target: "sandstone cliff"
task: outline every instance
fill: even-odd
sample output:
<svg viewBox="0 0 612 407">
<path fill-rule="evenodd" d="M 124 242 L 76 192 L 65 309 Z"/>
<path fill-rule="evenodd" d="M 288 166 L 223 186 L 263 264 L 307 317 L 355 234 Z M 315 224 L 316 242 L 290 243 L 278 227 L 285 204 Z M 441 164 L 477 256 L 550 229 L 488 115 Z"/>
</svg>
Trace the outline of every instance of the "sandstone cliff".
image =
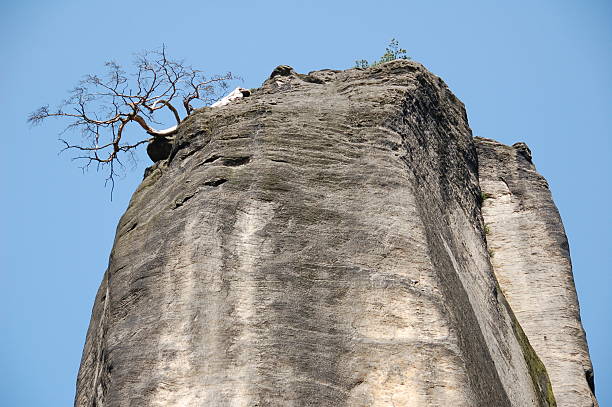
<svg viewBox="0 0 612 407">
<path fill-rule="evenodd" d="M 530 324 L 529 281 L 520 278 L 506 285 L 514 269 L 521 273 L 539 272 L 546 266 L 532 270 L 529 256 L 504 272 L 505 264 L 513 264 L 513 249 L 496 226 L 513 220 L 494 208 L 497 193 L 494 152 L 508 147 L 493 146 L 483 184 L 490 180 L 492 197 L 484 202 L 492 233 L 487 237 L 482 216 L 476 144 L 486 149 L 486 142 L 473 140 L 463 105 L 440 80 L 415 62 L 395 61 L 374 68 L 343 71 L 323 70 L 300 76 L 288 67 L 278 67 L 261 88 L 252 90 L 252 95 L 223 107 L 202 109 L 182 123 L 169 157 L 149 169 L 119 225 L 109 264 L 96 298 L 77 385 L 75 406 L 554 406 L 559 385 L 558 405 L 576 391 L 584 400 L 590 393 L 584 371 L 589 363 L 566 252 L 544 243 L 534 260 L 558 263 L 545 272 L 555 280 L 551 295 L 563 292 L 564 298 L 539 298 L 539 306 L 555 308 L 544 330 Z M 564 236 L 558 217 L 546 226 L 555 245 Z M 520 172 L 508 167 L 527 197 L 533 190 Z M 550 217 L 557 216 L 552 201 L 538 198 L 534 202 Z M 555 329 L 555 323 L 570 324 L 579 335 L 566 343 L 566 330 Z M 556 344 L 550 350 L 538 335 L 545 335 Z M 510 238 L 516 240 L 529 224 L 523 225 Z M 493 271 L 486 238 L 495 254 Z M 580 356 L 560 363 L 578 349 Z"/>
<path fill-rule="evenodd" d="M 479 160 L 480 184 L 485 198 L 482 211 L 488 233 L 487 239 L 492 255 L 492 262 L 496 276 L 503 292 L 534 349 L 546 366 L 558 406 L 581 406 L 588 407 L 597 405 L 594 395 L 593 371 L 587 348 L 585 334 L 581 324 L 577 299 L 573 281 L 568 243 L 559 214 L 553 202 L 546 180 L 536 172 L 529 148 L 523 143 L 516 143 L 512 148 L 488 139 L 476 138 Z"/>
</svg>

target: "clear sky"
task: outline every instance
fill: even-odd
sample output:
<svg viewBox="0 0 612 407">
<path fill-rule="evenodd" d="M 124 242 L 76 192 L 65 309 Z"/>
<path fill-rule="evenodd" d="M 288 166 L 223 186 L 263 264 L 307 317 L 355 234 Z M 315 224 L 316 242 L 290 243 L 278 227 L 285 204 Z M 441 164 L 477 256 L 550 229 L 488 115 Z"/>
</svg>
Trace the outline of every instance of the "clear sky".
<svg viewBox="0 0 612 407">
<path fill-rule="evenodd" d="M 58 121 L 31 129 L 26 123 L 27 114 L 41 105 L 58 103 L 84 74 L 101 72 L 106 60 L 130 63 L 133 53 L 166 44 L 169 53 L 211 73 L 232 72 L 243 77 L 243 87 L 258 87 L 277 64 L 290 64 L 300 73 L 323 68 L 346 69 L 357 59 L 378 58 L 391 38 L 396 37 L 409 55 L 443 78 L 466 106 L 474 134 L 511 144 L 522 140 L 531 147 L 538 170 L 548 179 L 569 236 L 576 283 L 595 370 L 597 393 L 602 406 L 612 406 L 612 339 L 611 195 L 612 41 L 612 2 L 589 0 L 493 1 L 358 1 L 177 1 L 20 1 L 0 1 L 0 120 L 4 145 L 0 168 L 0 406 L 68 406 L 73 402 L 76 376 L 94 297 L 108 260 L 117 223 L 149 162 L 145 156 L 118 183 L 112 203 L 102 174 L 91 171 L 83 175 L 69 156 L 59 156 Z"/>
</svg>

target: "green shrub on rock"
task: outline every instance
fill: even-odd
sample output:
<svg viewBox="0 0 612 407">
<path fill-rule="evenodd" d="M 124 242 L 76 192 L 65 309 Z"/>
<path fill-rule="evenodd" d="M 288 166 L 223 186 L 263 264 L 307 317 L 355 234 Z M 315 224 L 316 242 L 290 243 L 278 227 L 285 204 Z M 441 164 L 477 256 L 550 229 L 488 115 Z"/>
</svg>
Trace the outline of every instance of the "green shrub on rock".
<svg viewBox="0 0 612 407">
<path fill-rule="evenodd" d="M 384 54 L 379 60 L 374 62 L 370 64 L 366 59 L 355 60 L 355 68 L 364 68 L 376 66 L 383 63 L 392 61 L 398 59 L 410 60 L 411 58 L 406 55 L 407 52 L 406 49 L 400 48 L 399 43 L 394 37 L 390 42 L 386 49 Z"/>
</svg>

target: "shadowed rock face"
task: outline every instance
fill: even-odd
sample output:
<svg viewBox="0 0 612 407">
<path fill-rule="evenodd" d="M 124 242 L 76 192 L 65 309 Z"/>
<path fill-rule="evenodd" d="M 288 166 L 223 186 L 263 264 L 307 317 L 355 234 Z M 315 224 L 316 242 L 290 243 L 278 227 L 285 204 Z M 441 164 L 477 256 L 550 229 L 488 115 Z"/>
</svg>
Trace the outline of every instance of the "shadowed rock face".
<svg viewBox="0 0 612 407">
<path fill-rule="evenodd" d="M 574 285 L 568 243 L 560 216 L 554 203 L 546 180 L 536 172 L 529 148 L 523 143 L 517 143 L 510 147 L 488 139 L 476 138 L 480 166 L 480 181 L 482 190 L 486 197 L 482 210 L 489 234 L 486 239 L 493 253 L 492 263 L 501 288 L 530 342 L 547 369 L 558 406 L 577 407 L 597 406 L 593 393 L 593 372 L 583 328 L 580 319 L 578 303 Z"/>
<path fill-rule="evenodd" d="M 464 108 L 442 81 L 415 62 L 395 61 L 372 68 L 343 71 L 322 70 L 303 75 L 283 66 L 249 97 L 219 108 L 199 110 L 181 124 L 170 157 L 150 167 L 119 225 L 108 268 L 97 295 L 77 383 L 75 406 L 555 406 L 546 372 L 524 336 L 495 280 L 489 259 L 481 215 L 476 152 Z"/>
</svg>

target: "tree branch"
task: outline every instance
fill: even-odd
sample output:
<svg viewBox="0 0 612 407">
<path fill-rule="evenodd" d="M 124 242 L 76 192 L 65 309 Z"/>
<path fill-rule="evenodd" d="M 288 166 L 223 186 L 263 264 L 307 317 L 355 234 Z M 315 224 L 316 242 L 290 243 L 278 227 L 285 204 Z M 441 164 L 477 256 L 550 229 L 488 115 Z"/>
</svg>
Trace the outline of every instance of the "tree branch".
<svg viewBox="0 0 612 407">
<path fill-rule="evenodd" d="M 183 119 L 176 106 L 176 100 L 182 102 L 187 117 L 194 109 L 193 103 L 198 100 L 204 105 L 218 99 L 217 91 L 227 89 L 227 81 L 235 79 L 231 73 L 206 78 L 201 71 L 167 57 L 165 45 L 159 50 L 147 51 L 137 56 L 132 72 L 128 73 L 118 64 L 112 61 L 106 63 L 106 73 L 99 76 L 94 74 L 86 75 L 70 93 L 67 99 L 55 110 L 50 110 L 48 105 L 41 107 L 30 114 L 26 120 L 34 126 L 49 118 L 59 118 L 69 121 L 61 134 L 66 133 L 70 130 L 79 130 L 84 138 L 75 144 L 60 138 L 65 147 L 60 151 L 71 150 L 82 152 L 73 159 L 87 161 L 82 169 L 88 169 L 93 162 L 98 169 L 107 166 L 109 171 L 107 181 L 113 184 L 117 169 L 123 167 L 120 157 L 126 152 L 129 157 L 135 149 L 160 137 L 166 137 L 174 135 Z M 155 129 L 152 125 L 162 125 L 164 116 L 160 113 L 164 108 L 168 109 L 174 118 L 175 125 L 162 130 Z M 148 135 L 128 141 L 129 137 L 134 137 L 131 132 L 125 132 L 130 123 L 135 123 Z"/>
</svg>

